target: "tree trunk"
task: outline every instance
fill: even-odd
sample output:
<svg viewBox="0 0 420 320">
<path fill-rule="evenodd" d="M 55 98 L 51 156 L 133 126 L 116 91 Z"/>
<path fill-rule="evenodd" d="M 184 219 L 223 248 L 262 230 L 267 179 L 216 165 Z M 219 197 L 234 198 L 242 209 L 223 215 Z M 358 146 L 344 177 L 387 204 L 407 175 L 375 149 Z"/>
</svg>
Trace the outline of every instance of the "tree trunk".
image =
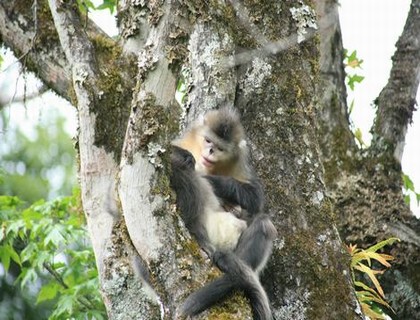
<svg viewBox="0 0 420 320">
<path fill-rule="evenodd" d="M 239 1 L 217 2 L 148 2 L 144 5 L 120 1 L 118 18 L 122 48 L 104 35 L 85 28 L 76 7 L 56 0 L 49 0 L 48 8 L 42 0 L 38 4 L 51 12 L 38 17 L 55 34 L 51 46 L 58 48 L 66 60 L 67 78 L 65 82 L 75 92 L 68 95 L 78 108 L 80 125 L 78 142 L 83 206 L 86 213 L 101 279 L 104 300 L 111 319 L 170 319 L 175 316 L 176 308 L 187 295 L 220 274 L 203 254 L 189 235 L 173 205 L 174 201 L 168 182 L 169 141 L 179 134 L 179 129 L 204 110 L 234 104 L 241 112 L 258 174 L 265 184 L 267 202 L 266 209 L 279 231 L 272 256 L 262 277 L 276 319 L 362 319 L 353 290 L 348 266 L 349 261 L 333 221 L 333 210 L 325 189 L 314 125 L 317 111 L 314 104 L 315 86 L 319 70 L 317 37 L 313 36 L 316 19 L 313 9 L 300 2 L 258 1 L 243 4 Z M 217 319 L 222 314 L 232 319 L 250 319 L 249 304 L 240 293 L 217 308 L 213 308 L 201 316 Z M 16 44 L 11 40 L 4 40 L 14 20 L 12 16 L 18 12 L 34 27 L 34 18 L 27 9 L 28 1 L 1 2 L 0 13 L 6 29 L 1 29 L 3 41 L 13 48 Z M 181 109 L 175 100 L 175 90 L 181 80 L 189 89 Z M 36 69 L 43 66 L 33 55 L 28 57 Z M 54 86 L 48 75 L 41 76 L 49 85 Z M 134 52 L 137 56 L 137 64 L 132 58 Z"/>
<path fill-rule="evenodd" d="M 418 16 L 420 5 L 418 0 L 413 0 L 403 33 L 397 43 L 397 50 L 393 58 L 393 65 L 388 83 L 377 99 L 377 114 L 373 130 L 374 138 L 370 147 L 366 150 L 359 149 L 351 132 L 348 118 L 344 80 L 345 75 L 342 60 L 343 49 L 335 1 L 326 0 L 317 2 L 319 18 L 330 26 L 321 33 L 321 85 L 318 91 L 320 113 L 318 119 L 319 138 L 327 188 L 334 201 L 335 209 L 338 214 L 338 225 L 343 241 L 349 244 L 357 243 L 359 247 L 366 248 L 390 237 L 399 237 L 402 243 L 393 246 L 390 252 L 396 259 L 393 263 L 392 268 L 378 279 L 384 288 L 387 299 L 397 314 L 391 314 L 393 319 L 420 319 L 420 289 L 418 276 L 420 272 L 420 221 L 413 216 L 403 199 L 400 161 L 402 154 L 407 126 L 411 119 L 415 103 L 415 98 L 420 78 L 420 21 Z"/>
</svg>

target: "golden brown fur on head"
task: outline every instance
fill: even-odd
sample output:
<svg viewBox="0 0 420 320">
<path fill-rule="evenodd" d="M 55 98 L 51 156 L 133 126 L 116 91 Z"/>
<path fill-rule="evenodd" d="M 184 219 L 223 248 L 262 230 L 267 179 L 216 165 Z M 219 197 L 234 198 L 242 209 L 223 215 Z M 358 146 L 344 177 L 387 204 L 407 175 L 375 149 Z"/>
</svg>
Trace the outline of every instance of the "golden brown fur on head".
<svg viewBox="0 0 420 320">
<path fill-rule="evenodd" d="M 248 163 L 248 150 L 246 145 L 244 129 L 240 121 L 239 115 L 234 108 L 224 107 L 218 110 L 212 110 L 206 113 L 202 118 L 195 121 L 182 137 L 172 143 L 191 152 L 196 160 L 196 170 L 207 174 L 231 176 L 241 181 L 247 181 L 251 178 Z"/>
</svg>

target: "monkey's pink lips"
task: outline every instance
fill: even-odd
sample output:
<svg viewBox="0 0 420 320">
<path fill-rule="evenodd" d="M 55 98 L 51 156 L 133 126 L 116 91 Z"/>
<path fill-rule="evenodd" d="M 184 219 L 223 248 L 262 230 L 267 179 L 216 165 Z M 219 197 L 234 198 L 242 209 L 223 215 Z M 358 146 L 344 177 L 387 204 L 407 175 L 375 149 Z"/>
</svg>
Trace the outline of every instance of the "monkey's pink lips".
<svg viewBox="0 0 420 320">
<path fill-rule="evenodd" d="M 202 157 L 202 164 L 207 167 L 210 167 L 214 165 L 214 162 L 203 156 Z"/>
</svg>

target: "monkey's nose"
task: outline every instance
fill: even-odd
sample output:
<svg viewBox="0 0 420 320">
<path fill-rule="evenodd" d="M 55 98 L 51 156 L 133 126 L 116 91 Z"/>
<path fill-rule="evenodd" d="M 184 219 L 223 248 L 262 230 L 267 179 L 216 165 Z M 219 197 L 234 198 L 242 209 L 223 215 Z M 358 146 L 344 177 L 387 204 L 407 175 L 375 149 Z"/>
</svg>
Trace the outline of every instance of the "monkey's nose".
<svg viewBox="0 0 420 320">
<path fill-rule="evenodd" d="M 214 151 L 211 147 L 209 150 L 209 154 L 213 154 Z"/>
</svg>

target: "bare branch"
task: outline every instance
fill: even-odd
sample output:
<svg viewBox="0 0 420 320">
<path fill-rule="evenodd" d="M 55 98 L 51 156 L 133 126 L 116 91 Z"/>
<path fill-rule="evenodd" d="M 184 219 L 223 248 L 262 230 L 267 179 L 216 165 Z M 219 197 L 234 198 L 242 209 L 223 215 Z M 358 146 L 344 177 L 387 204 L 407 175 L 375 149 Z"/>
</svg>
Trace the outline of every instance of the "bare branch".
<svg viewBox="0 0 420 320">
<path fill-rule="evenodd" d="M 356 150 L 356 147 L 353 135 L 350 129 L 349 117 L 346 99 L 347 95 L 345 83 L 345 73 L 343 63 L 343 46 L 338 13 L 338 6 L 335 0 L 320 0 L 316 2 L 320 33 L 320 80 L 317 85 L 318 101 L 317 99 L 318 119 L 317 123 L 319 132 L 318 139 L 325 169 L 325 180 L 328 185 L 338 178 L 338 173 L 349 169 L 348 164 L 353 162 L 348 160 Z"/>
<path fill-rule="evenodd" d="M 287 50 L 293 46 L 297 45 L 297 34 L 294 34 L 288 37 L 280 39 L 277 41 L 268 43 L 260 48 L 243 52 L 227 58 L 222 61 L 222 66 L 229 68 L 248 63 L 252 61 L 256 56 L 265 57 L 279 53 L 279 52 Z M 306 40 L 312 37 L 314 33 L 312 32 L 307 34 Z"/>
<path fill-rule="evenodd" d="M 383 152 L 392 154 L 397 161 L 401 163 L 401 159 L 404 147 L 405 135 L 407 131 L 407 126 L 411 121 L 416 102 L 415 99 L 420 79 L 420 21 L 419 17 L 420 5 L 420 0 L 413 0 L 411 4 L 410 9 L 403 32 L 396 44 L 397 49 L 392 59 L 393 64 L 388 82 L 380 94 L 376 101 L 377 111 L 375 124 L 373 128 L 374 140 L 372 145 L 375 149 L 379 149 Z"/>
</svg>

